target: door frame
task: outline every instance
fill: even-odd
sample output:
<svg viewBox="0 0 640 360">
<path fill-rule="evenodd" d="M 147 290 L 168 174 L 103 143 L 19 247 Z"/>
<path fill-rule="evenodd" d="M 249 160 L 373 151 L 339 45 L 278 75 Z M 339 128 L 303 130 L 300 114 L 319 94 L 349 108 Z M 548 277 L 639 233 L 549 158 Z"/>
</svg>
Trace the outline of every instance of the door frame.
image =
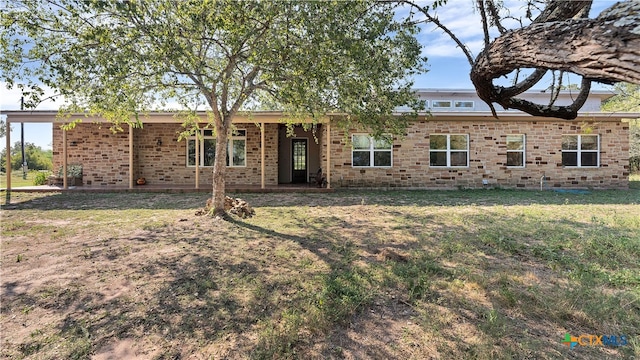
<svg viewBox="0 0 640 360">
<path fill-rule="evenodd" d="M 306 137 L 292 137 L 290 142 L 291 148 L 291 159 L 290 163 L 291 169 L 291 183 L 308 183 L 309 175 L 309 139 Z M 305 176 L 303 182 L 295 182 L 294 172 L 296 171 L 294 168 L 294 159 L 295 161 L 294 152 L 294 141 L 304 141 L 305 147 Z"/>
</svg>

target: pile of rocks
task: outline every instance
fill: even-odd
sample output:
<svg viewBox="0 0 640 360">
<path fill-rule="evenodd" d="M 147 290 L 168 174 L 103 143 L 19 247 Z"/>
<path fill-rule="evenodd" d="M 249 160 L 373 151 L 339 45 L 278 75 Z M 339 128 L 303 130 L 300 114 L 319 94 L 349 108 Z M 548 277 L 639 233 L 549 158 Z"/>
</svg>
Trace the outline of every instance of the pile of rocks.
<svg viewBox="0 0 640 360">
<path fill-rule="evenodd" d="M 225 200 L 225 211 L 243 218 L 251 217 L 255 214 L 255 210 L 245 201 L 241 199 L 237 198 L 232 198 L 226 195 Z"/>
<path fill-rule="evenodd" d="M 252 217 L 255 213 L 255 210 L 245 201 L 241 199 L 237 198 L 232 198 L 226 195 L 224 207 L 226 212 L 236 215 L 242 218 Z M 211 211 L 213 207 L 211 198 L 209 198 L 206 203 L 206 206 L 204 210 L 196 212 L 196 215 L 202 215 L 207 214 Z"/>
</svg>

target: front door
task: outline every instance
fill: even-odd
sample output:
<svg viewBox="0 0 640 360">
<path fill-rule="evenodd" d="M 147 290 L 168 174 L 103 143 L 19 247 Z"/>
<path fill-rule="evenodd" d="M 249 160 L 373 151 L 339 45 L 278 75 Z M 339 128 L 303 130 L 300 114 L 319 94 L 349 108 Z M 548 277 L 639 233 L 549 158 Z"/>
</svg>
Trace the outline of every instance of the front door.
<svg viewBox="0 0 640 360">
<path fill-rule="evenodd" d="M 292 139 L 292 155 L 293 163 L 292 170 L 292 183 L 307 183 L 307 139 Z"/>
</svg>

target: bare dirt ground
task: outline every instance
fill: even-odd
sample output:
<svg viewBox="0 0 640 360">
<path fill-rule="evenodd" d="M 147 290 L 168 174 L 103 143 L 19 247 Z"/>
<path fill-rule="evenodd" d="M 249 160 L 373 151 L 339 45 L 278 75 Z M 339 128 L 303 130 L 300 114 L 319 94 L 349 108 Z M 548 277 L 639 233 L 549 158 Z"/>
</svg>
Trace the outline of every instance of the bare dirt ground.
<svg viewBox="0 0 640 360">
<path fill-rule="evenodd" d="M 391 198 L 392 205 L 374 195 L 256 195 L 248 197 L 257 214 L 254 218 L 225 221 L 195 214 L 206 198 L 201 195 L 147 194 L 63 195 L 15 195 L 2 209 L 1 296 L 2 358 L 11 359 L 236 359 L 313 358 L 358 359 L 541 358 L 622 358 L 631 353 L 608 348 L 569 352 L 559 341 L 565 331 L 621 331 L 612 318 L 603 322 L 579 307 L 563 310 L 563 306 L 574 300 L 565 295 L 577 286 L 518 246 L 507 258 L 490 243 L 481 252 L 453 238 L 448 248 L 438 248 L 446 231 L 459 227 L 465 231 L 452 233 L 461 238 L 487 224 L 468 220 L 487 213 L 476 208 L 479 199 L 465 200 L 451 213 L 442 213 L 442 206 L 417 205 L 410 196 Z M 630 304 L 627 310 L 636 311 L 638 305 Z M 617 211 L 633 211 L 636 205 Z"/>
</svg>

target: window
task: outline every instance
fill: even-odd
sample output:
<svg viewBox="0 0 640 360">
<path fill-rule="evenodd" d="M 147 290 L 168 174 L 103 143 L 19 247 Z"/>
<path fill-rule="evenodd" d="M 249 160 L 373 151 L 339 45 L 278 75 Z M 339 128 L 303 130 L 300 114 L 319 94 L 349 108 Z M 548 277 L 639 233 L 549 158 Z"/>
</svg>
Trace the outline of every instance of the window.
<svg viewBox="0 0 640 360">
<path fill-rule="evenodd" d="M 375 139 L 369 135 L 359 134 L 354 134 L 352 137 L 352 167 L 392 167 L 392 141 L 387 139 Z"/>
<path fill-rule="evenodd" d="M 506 165 L 509 167 L 525 167 L 525 135 L 506 135 L 507 156 L 507 160 Z"/>
<path fill-rule="evenodd" d="M 455 101 L 454 103 L 454 107 L 458 109 L 469 110 L 473 110 L 474 106 L 474 102 L 472 101 Z"/>
<path fill-rule="evenodd" d="M 465 167 L 469 166 L 469 137 L 465 134 L 432 134 L 430 137 L 430 166 L 435 167 Z"/>
<path fill-rule="evenodd" d="M 562 162 L 563 166 L 572 167 L 599 167 L 599 135 L 562 135 Z"/>
<path fill-rule="evenodd" d="M 246 130 L 235 130 L 228 142 L 227 157 L 227 166 L 236 167 L 241 167 L 246 166 Z M 211 167 L 214 165 L 216 141 L 212 130 L 205 129 L 201 131 L 202 139 L 200 140 L 199 155 L 199 166 L 204 167 Z M 196 154 L 195 150 L 196 138 L 195 136 L 188 139 L 187 146 L 187 166 L 195 166 L 196 162 Z"/>
<path fill-rule="evenodd" d="M 433 100 L 432 103 L 432 108 L 451 108 L 451 101 L 445 100 Z"/>
<path fill-rule="evenodd" d="M 227 162 L 227 166 L 241 166 L 239 167 L 246 166 L 246 130 L 237 130 L 233 131 L 231 139 L 229 141 Z M 230 159 L 232 160 L 230 163 Z"/>
</svg>

